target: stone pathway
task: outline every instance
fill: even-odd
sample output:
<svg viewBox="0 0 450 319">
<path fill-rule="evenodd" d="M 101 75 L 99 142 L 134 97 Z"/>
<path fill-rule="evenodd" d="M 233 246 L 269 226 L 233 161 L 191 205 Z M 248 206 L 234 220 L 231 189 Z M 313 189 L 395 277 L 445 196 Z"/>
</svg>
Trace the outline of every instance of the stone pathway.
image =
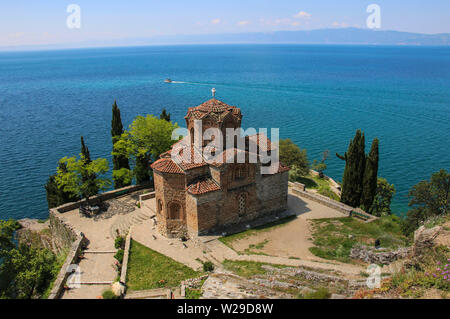
<svg viewBox="0 0 450 319">
<path fill-rule="evenodd" d="M 155 216 L 156 208 L 156 203 L 155 198 L 144 201 L 145 205 L 139 209 L 139 208 L 127 214 L 121 215 L 118 216 L 115 221 L 110 228 L 109 232 L 111 237 L 116 237 L 118 233 L 123 236 L 128 232 L 131 226 L 139 224 L 146 220 L 148 220 Z"/>
<path fill-rule="evenodd" d="M 126 228 L 142 221 L 141 217 L 151 215 L 147 210 L 142 211 L 134 205 L 136 200 L 133 195 L 128 195 L 107 201 L 108 210 L 94 218 L 81 217 L 77 209 L 62 214 L 63 219 L 80 231 L 84 233 L 89 242 L 87 248 L 84 252 L 84 258 L 79 262 L 79 266 L 81 273 L 81 284 L 79 288 L 74 288 L 64 292 L 62 299 L 94 299 L 100 297 L 105 289 L 110 289 L 110 284 L 117 280 L 118 274 L 116 270 L 114 256 L 117 250 L 114 246 L 114 240 L 116 236 L 112 231 L 115 225 L 120 225 L 123 231 L 129 231 Z"/>
</svg>

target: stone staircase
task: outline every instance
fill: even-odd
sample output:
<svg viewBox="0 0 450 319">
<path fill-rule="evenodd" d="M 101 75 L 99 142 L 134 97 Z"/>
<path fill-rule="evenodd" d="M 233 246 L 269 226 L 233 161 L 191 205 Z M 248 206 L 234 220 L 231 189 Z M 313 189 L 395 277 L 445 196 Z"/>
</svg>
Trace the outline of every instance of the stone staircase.
<svg viewBox="0 0 450 319">
<path fill-rule="evenodd" d="M 112 225 L 110 229 L 110 234 L 112 238 L 115 238 L 117 235 L 124 236 L 127 234 L 131 226 L 139 224 L 146 220 L 148 220 L 155 216 L 155 212 L 147 206 L 145 209 L 137 209 L 134 211 L 125 215 L 120 215 L 116 221 Z"/>
</svg>

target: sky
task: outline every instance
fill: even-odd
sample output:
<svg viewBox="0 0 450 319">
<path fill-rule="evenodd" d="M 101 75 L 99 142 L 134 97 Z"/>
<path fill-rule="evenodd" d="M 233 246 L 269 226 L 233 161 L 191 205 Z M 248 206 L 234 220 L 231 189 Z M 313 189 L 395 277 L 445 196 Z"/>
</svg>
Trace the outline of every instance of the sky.
<svg viewBox="0 0 450 319">
<path fill-rule="evenodd" d="M 353 0 L 229 0 L 222 1 L 190 0 L 47 0 L 3 0 L 0 6 L 0 47 L 78 43 L 87 41 L 116 40 L 164 35 L 216 34 L 220 43 L 220 33 L 267 32 L 285 30 L 303 30 L 350 27 L 367 28 L 366 19 L 371 14 L 366 12 L 367 5 L 379 4 L 381 17 L 381 30 L 392 30 L 431 34 L 436 33 L 450 33 L 450 0 L 373 0 L 369 1 Z M 80 28 L 68 28 L 67 21 L 70 14 L 66 10 L 70 4 L 77 4 L 81 10 L 80 17 Z"/>
</svg>

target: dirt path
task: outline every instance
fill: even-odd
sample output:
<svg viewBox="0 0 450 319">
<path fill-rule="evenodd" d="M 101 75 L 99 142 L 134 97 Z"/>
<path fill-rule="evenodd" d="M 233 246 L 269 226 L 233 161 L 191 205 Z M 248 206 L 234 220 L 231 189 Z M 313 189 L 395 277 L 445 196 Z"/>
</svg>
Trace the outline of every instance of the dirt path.
<svg viewBox="0 0 450 319">
<path fill-rule="evenodd" d="M 232 249 L 218 240 L 207 243 L 208 248 L 211 250 L 211 255 L 220 262 L 225 259 L 254 261 L 287 265 L 292 266 L 303 266 L 325 270 L 338 271 L 352 278 L 358 277 L 361 271 L 365 271 L 365 268 L 361 266 L 323 259 L 314 255 L 310 252 L 309 248 L 313 246 L 311 235 L 311 220 L 321 218 L 330 218 L 343 217 L 344 215 L 339 212 L 310 200 L 302 198 L 290 193 L 288 201 L 288 210 L 295 213 L 297 217 L 283 225 L 278 226 L 265 230 L 261 230 L 247 237 L 233 241 L 231 244 Z"/>
</svg>

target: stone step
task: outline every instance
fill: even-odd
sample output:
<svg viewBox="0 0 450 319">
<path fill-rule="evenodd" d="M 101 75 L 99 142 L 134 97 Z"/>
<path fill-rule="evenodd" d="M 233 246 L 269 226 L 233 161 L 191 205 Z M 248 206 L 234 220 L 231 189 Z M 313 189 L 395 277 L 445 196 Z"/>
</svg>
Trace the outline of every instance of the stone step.
<svg viewBox="0 0 450 319">
<path fill-rule="evenodd" d="M 85 282 L 81 282 L 78 284 L 83 285 L 110 285 L 115 281 L 87 281 Z"/>
</svg>

